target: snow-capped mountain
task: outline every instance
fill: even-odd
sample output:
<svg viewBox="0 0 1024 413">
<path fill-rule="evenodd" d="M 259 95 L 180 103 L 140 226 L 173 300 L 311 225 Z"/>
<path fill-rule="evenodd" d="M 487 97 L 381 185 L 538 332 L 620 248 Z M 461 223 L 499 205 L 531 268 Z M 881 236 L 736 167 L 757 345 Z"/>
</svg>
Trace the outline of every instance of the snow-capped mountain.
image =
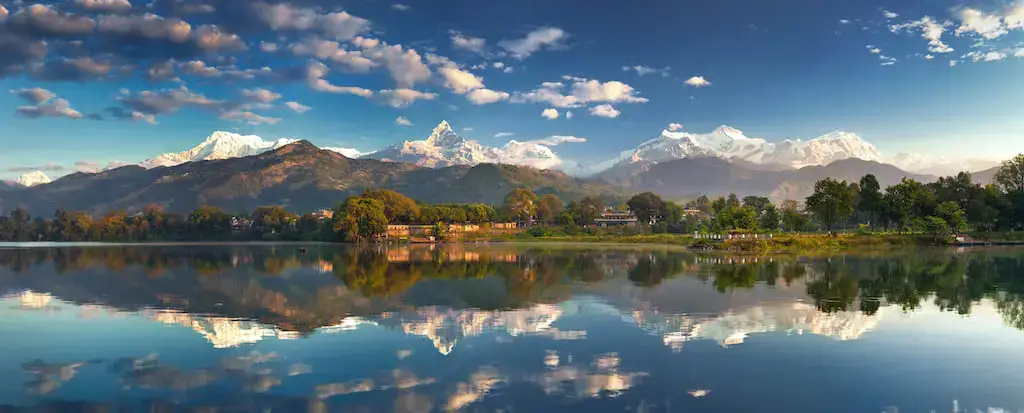
<svg viewBox="0 0 1024 413">
<path fill-rule="evenodd" d="M 241 135 L 229 132 L 217 131 L 212 134 L 203 142 L 197 146 L 183 152 L 164 154 L 143 162 L 139 165 L 147 168 L 175 166 L 183 163 L 206 160 L 217 160 L 257 155 L 269 151 L 276 149 L 296 141 L 297 140 L 284 138 L 273 141 L 267 141 L 258 136 L 252 135 Z"/>
<path fill-rule="evenodd" d="M 52 182 L 51 178 L 41 171 L 36 171 L 27 173 L 20 176 L 15 182 L 19 185 L 26 187 L 31 187 L 39 185 L 46 184 Z"/>
<path fill-rule="evenodd" d="M 586 139 L 568 136 L 555 136 L 545 139 L 521 142 L 513 140 L 500 147 L 487 146 L 473 140 L 467 140 L 459 136 L 447 121 L 442 121 L 432 132 L 430 136 L 423 140 L 407 141 L 365 156 L 370 158 L 413 163 L 420 166 L 433 167 L 442 167 L 456 165 L 473 165 L 483 163 L 496 163 L 531 166 L 540 169 L 549 169 L 561 167 L 564 161 L 550 148 L 563 143 L 585 142 Z"/>
<path fill-rule="evenodd" d="M 767 165 L 773 164 L 796 168 L 812 165 L 823 165 L 839 160 L 853 158 L 875 161 L 881 160 L 882 156 L 874 146 L 852 133 L 837 131 L 809 140 L 787 140 L 776 143 L 771 143 L 759 138 L 751 138 L 744 135 L 742 131 L 726 126 L 722 126 L 707 134 L 698 134 L 665 130 L 657 137 L 643 143 L 633 150 L 623 152 L 615 163 L 616 165 L 663 162 L 676 159 L 699 157 L 716 157 Z"/>
<path fill-rule="evenodd" d="M 910 172 L 940 176 L 951 176 L 961 172 L 977 172 L 992 168 L 1001 165 L 999 161 L 984 159 L 951 159 L 940 157 L 934 157 L 913 153 L 901 152 L 892 157 L 888 158 L 886 162 Z"/>
</svg>

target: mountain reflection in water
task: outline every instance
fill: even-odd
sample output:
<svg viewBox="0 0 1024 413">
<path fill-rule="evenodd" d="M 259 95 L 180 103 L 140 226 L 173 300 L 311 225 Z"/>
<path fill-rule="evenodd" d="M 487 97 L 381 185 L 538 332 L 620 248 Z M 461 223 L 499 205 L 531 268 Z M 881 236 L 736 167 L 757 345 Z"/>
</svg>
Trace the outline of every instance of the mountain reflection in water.
<svg viewBox="0 0 1024 413">
<path fill-rule="evenodd" d="M 951 401 L 965 409 L 1022 408 L 1024 397 L 1006 387 L 1024 377 L 1024 360 L 1011 351 L 1024 341 L 1024 253 L 1013 250 L 924 250 L 881 256 L 848 255 L 823 258 L 701 256 L 666 248 L 600 248 L 500 245 L 476 246 L 415 246 L 366 249 L 311 245 L 302 253 L 290 245 L 241 245 L 233 246 L 133 246 L 0 249 L 0 365 L 8 380 L 0 383 L 0 410 L 181 409 L 356 411 L 646 411 L 790 410 L 795 411 L 948 410 Z M 877 379 L 882 372 L 886 378 L 856 394 L 845 391 L 854 377 Z M 816 393 L 813 397 L 783 392 L 786 379 Z M 970 377 L 970 387 L 952 377 Z M 959 364 L 944 361 L 956 354 Z"/>
</svg>

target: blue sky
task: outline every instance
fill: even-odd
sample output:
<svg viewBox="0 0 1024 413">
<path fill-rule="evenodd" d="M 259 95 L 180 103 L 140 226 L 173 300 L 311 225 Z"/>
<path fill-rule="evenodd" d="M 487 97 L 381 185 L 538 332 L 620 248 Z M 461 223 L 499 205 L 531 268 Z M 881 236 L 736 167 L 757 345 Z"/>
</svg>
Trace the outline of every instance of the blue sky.
<svg viewBox="0 0 1024 413">
<path fill-rule="evenodd" d="M 492 145 L 557 135 L 582 136 L 589 141 L 556 147 L 561 157 L 585 163 L 607 159 L 652 137 L 672 123 L 682 123 L 684 131 L 707 132 L 724 123 L 765 139 L 810 138 L 835 130 L 854 131 L 888 155 L 906 151 L 946 157 L 1008 158 L 1024 149 L 1024 3 L 1003 1 L 773 2 L 751 1 L 504 1 L 486 2 L 454 0 L 351 1 L 99 0 L 40 2 L 0 0 L 0 48 L 10 52 L 0 58 L 0 178 L 11 178 L 28 169 L 44 169 L 55 175 L 115 162 L 131 162 L 192 147 L 216 130 L 308 139 L 319 145 L 373 150 L 408 139 L 423 139 L 440 120 L 447 119 L 466 137 Z M 558 111 L 558 119 L 542 117 L 546 108 Z"/>
</svg>

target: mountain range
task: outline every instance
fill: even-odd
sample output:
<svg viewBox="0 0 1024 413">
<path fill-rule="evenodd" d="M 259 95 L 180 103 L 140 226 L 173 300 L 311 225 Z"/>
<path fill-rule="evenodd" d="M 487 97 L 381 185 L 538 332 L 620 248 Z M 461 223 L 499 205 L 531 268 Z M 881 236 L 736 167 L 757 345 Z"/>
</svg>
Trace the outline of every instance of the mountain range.
<svg viewBox="0 0 1024 413">
<path fill-rule="evenodd" d="M 815 181 L 828 177 L 853 181 L 872 172 L 884 187 L 907 177 L 926 182 L 934 180 L 935 175 L 904 170 L 889 163 L 872 144 L 849 132 L 835 132 L 809 140 L 789 140 L 775 143 L 748 137 L 738 130 L 724 125 L 705 135 L 668 130 L 611 160 L 597 165 L 600 172 L 589 178 L 573 177 L 556 170 L 567 165 L 551 148 L 559 144 L 585 142 L 584 138 L 557 136 L 525 142 L 511 141 L 498 148 L 460 137 L 445 120 L 424 140 L 411 140 L 368 154 L 346 148 L 318 148 L 307 141 L 283 138 L 269 142 L 257 136 L 215 132 L 196 147 L 177 153 L 164 154 L 133 165 L 99 171 L 72 173 L 53 182 L 42 172 L 34 172 L 0 186 L 0 209 L 24 206 L 36 213 L 50 213 L 58 207 L 99 212 L 119 209 L 136 210 L 149 203 L 157 203 L 175 211 L 186 211 L 205 203 L 235 210 L 277 204 L 302 212 L 331 206 L 350 195 L 372 187 L 392 188 L 422 201 L 499 203 L 507 190 L 522 186 L 543 193 L 554 193 L 567 200 L 589 195 L 600 195 L 611 201 L 639 191 L 652 191 L 671 198 L 734 193 L 746 195 L 767 195 L 776 200 L 807 197 Z M 995 170 L 990 168 L 976 174 L 977 182 L 990 183 Z M 902 153 L 897 161 L 925 165 L 923 158 Z M 980 167 L 988 164 L 961 164 Z"/>
</svg>

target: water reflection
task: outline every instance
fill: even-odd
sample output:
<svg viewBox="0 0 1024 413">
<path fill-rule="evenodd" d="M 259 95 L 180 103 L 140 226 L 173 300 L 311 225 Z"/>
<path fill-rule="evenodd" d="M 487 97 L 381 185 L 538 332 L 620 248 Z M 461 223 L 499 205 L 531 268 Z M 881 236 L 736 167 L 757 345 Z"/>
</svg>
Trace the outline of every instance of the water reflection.
<svg viewBox="0 0 1024 413">
<path fill-rule="evenodd" d="M 596 411 L 749 410 L 769 406 L 797 411 L 878 411 L 889 407 L 946 409 L 950 399 L 982 410 L 997 400 L 1010 407 L 1024 407 L 1023 396 L 998 390 L 1024 376 L 1024 360 L 1014 356 L 996 363 L 994 353 L 1024 342 L 1024 281 L 1019 280 L 1024 254 L 1014 250 L 928 251 L 882 256 L 840 256 L 825 258 L 700 256 L 665 248 L 606 249 L 514 246 L 419 246 L 379 249 L 239 245 L 0 249 L 1 326 L 0 370 L 20 377 L 17 386 L 0 382 L 0 400 L 14 408 L 53 409 L 153 408 L 165 404 L 178 409 L 353 411 Z M 753 379 L 782 374 L 809 387 L 820 386 L 823 365 L 854 377 L 885 366 L 897 369 L 884 388 L 872 387 L 864 398 L 824 390 L 810 401 L 784 395 L 774 383 L 730 377 L 729 370 Z M 939 381 L 937 373 L 969 376 L 988 373 L 964 394 L 963 383 Z M 960 366 L 938 365 L 937 353 L 965 354 L 974 361 Z M 999 347 L 977 340 L 949 343 L 965 334 L 995 340 Z M 921 390 L 911 377 L 929 373 L 929 390 Z M 863 342 L 856 347 L 834 347 L 838 342 Z M 819 356 L 800 359 L 795 349 Z M 855 356 L 872 366 L 850 365 Z M 850 404 L 838 408 L 830 403 L 838 398 Z M 828 386 L 843 384 L 837 375 Z M 933 350 L 917 354 L 913 346 Z"/>
</svg>

